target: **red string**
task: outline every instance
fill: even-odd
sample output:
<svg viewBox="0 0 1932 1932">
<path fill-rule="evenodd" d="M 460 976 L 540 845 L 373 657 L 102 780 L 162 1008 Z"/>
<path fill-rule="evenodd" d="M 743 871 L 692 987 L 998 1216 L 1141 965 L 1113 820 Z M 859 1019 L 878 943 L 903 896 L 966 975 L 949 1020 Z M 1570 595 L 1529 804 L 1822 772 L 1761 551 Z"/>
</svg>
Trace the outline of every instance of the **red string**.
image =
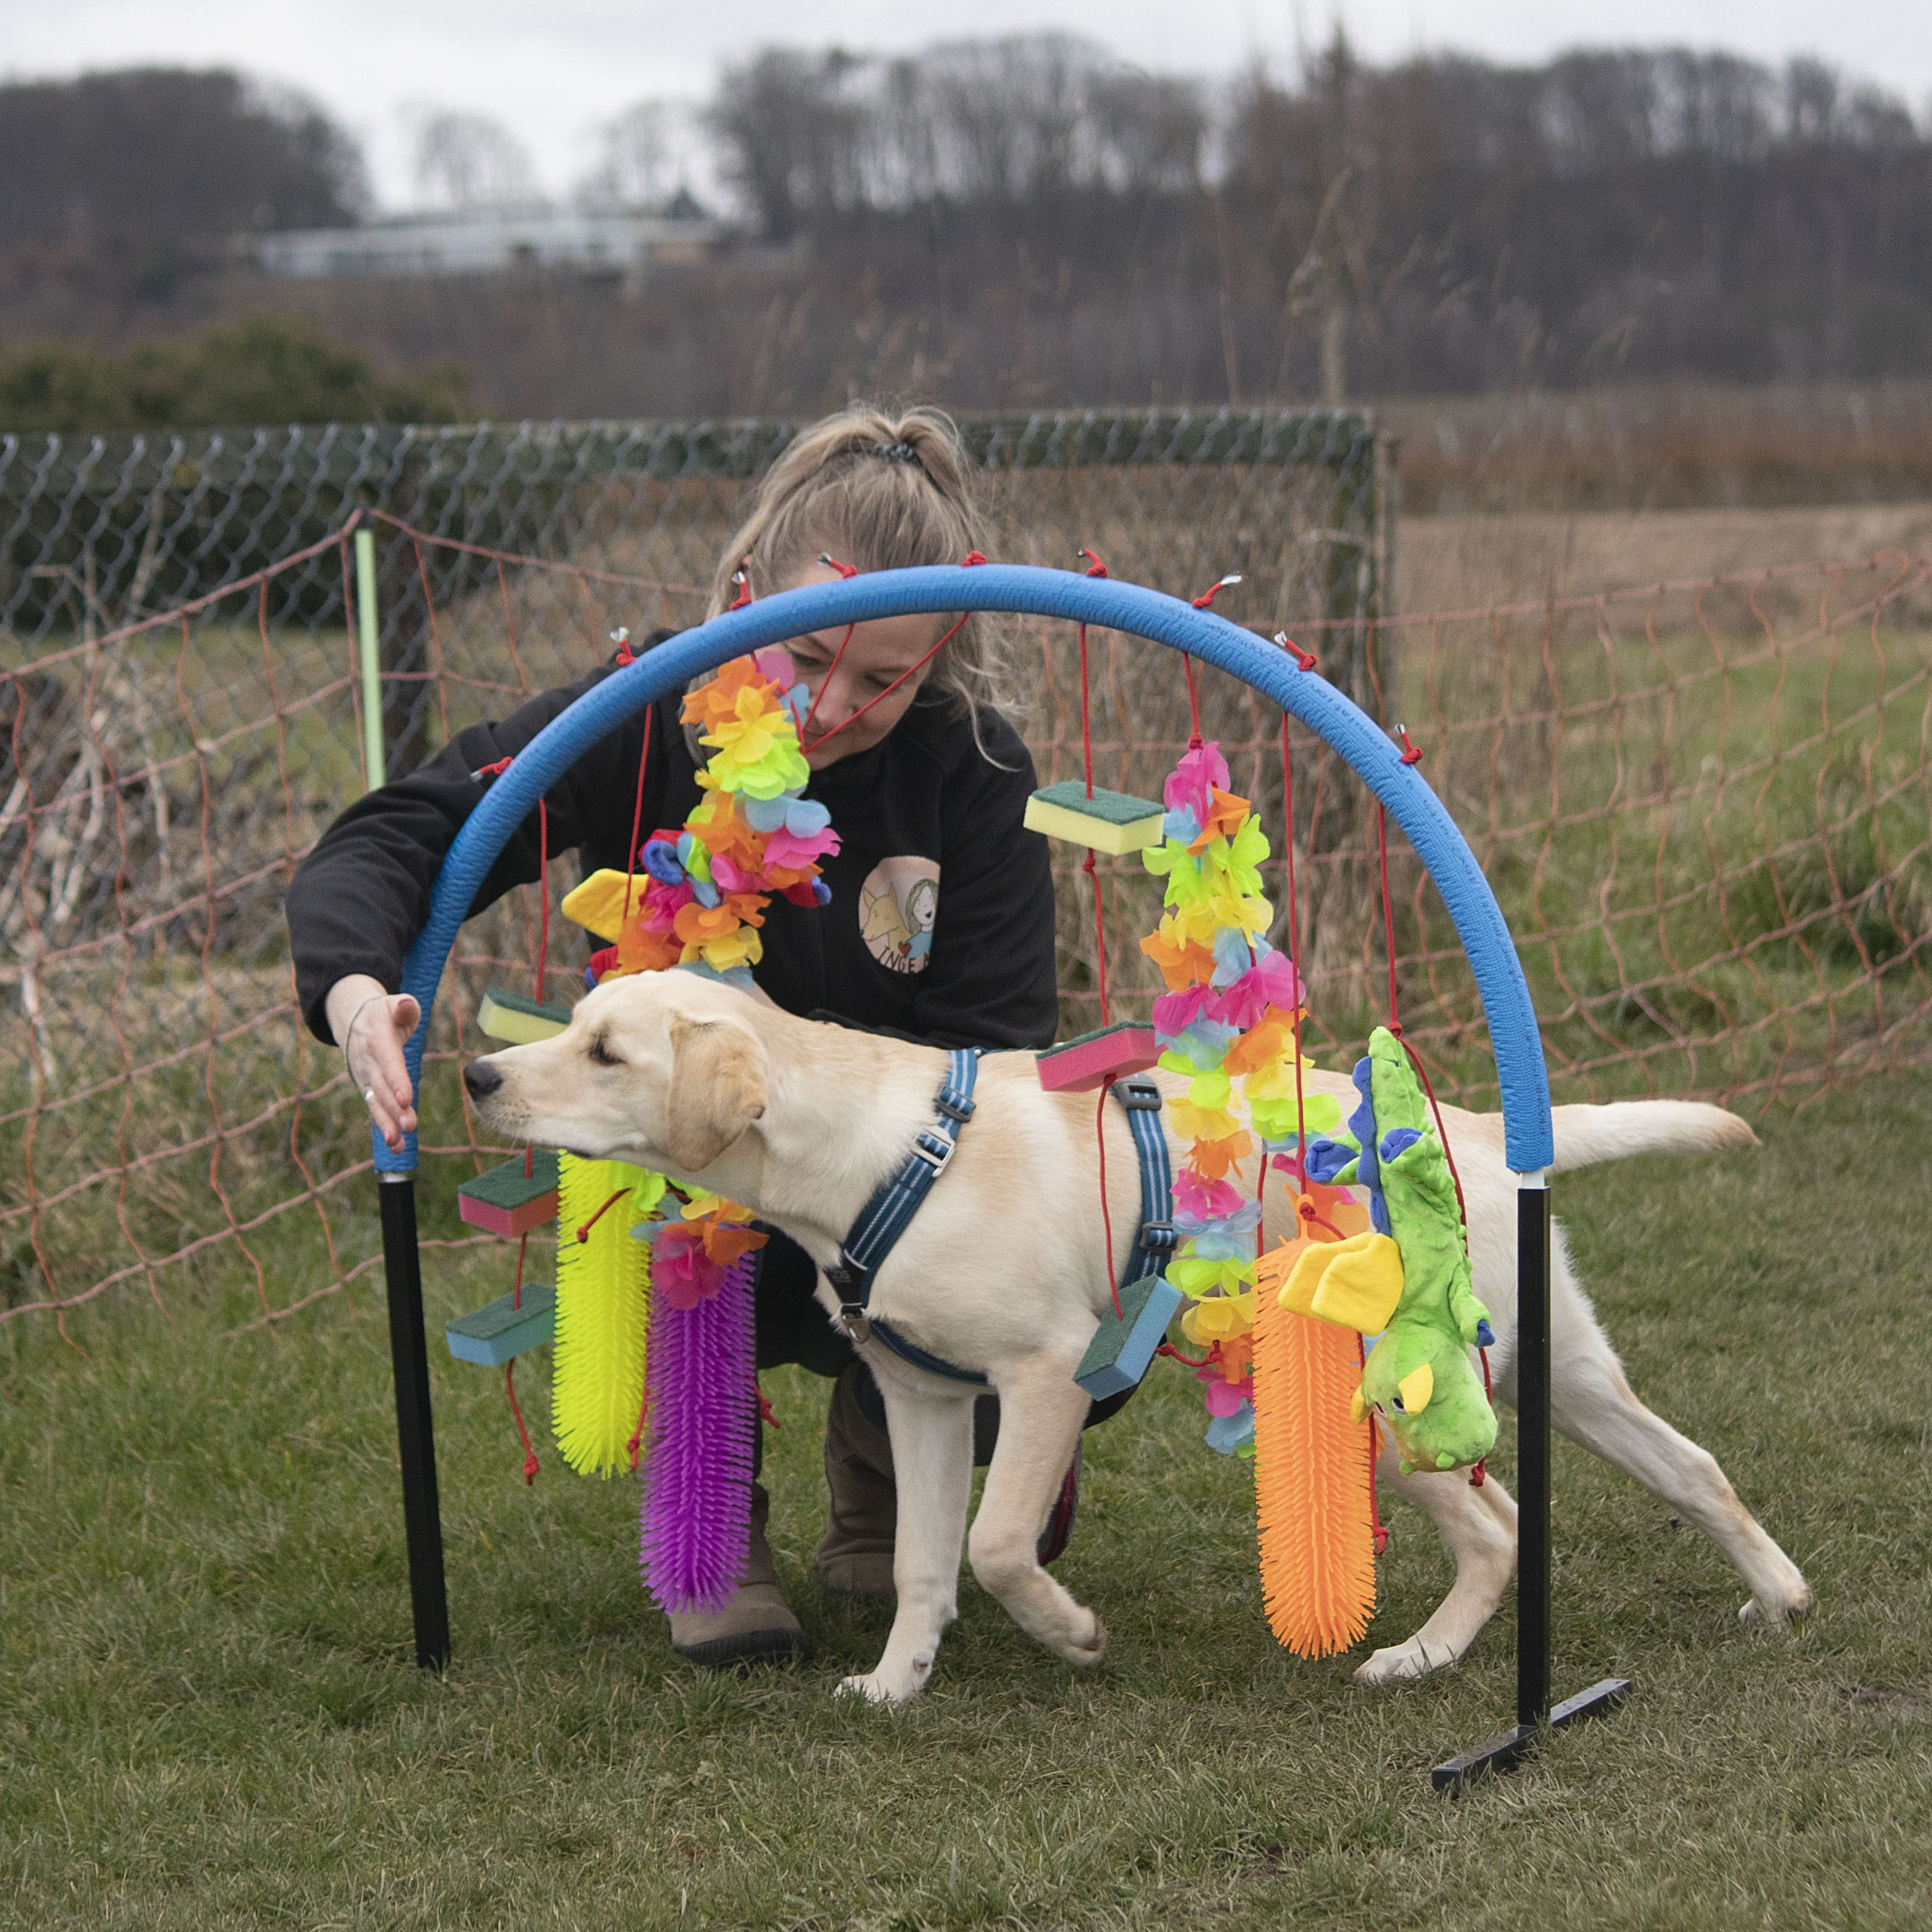
<svg viewBox="0 0 1932 1932">
<path fill-rule="evenodd" d="M 622 923 L 627 923 L 631 906 L 634 872 L 637 864 L 645 777 L 651 746 L 653 719 L 655 709 L 654 704 L 645 709 L 642 740 L 638 764 L 632 824 L 626 854 L 625 897 Z"/>
<path fill-rule="evenodd" d="M 1297 1167 L 1298 1189 L 1304 1204 L 1309 1206 L 1304 1168 L 1306 1145 L 1302 1051 L 1302 1026 L 1306 995 L 1299 967 L 1298 925 L 1292 759 L 1287 713 L 1283 711 L 1280 729 L 1280 746 L 1284 785 L 1284 848 L 1287 891 L 1287 947 L 1297 995 L 1291 1020 L 1293 1040 L 1298 1145 Z"/>
<path fill-rule="evenodd" d="M 1190 654 L 1183 652 L 1183 659 L 1190 715 L 1190 731 L 1189 749 L 1199 749 L 1203 743 L 1200 725 L 1199 709 L 1193 660 Z"/>
<path fill-rule="evenodd" d="M 547 887 L 547 804 L 541 797 L 537 805 L 540 831 L 540 924 L 534 976 L 534 998 L 540 1003 L 543 1000 L 546 962 L 550 910 Z"/>
<path fill-rule="evenodd" d="M 1494 1404 L 1487 1349 L 1479 1347 L 1478 1352 L 1481 1365 L 1486 1399 L 1494 1411 Z M 1482 1487 L 1486 1477 L 1486 1457 L 1479 1459 L 1472 1468 L 1469 1480 L 1471 1487 Z"/>
<path fill-rule="evenodd" d="M 1237 585 L 1242 581 L 1241 574 L 1236 573 L 1226 575 L 1200 595 L 1191 600 L 1192 608 L 1199 610 L 1211 610 L 1220 589 Z"/>
<path fill-rule="evenodd" d="M 775 1430 L 780 1429 L 782 1425 L 755 1374 L 753 1375 L 752 1383 L 761 1420 L 764 1425 Z"/>
<path fill-rule="evenodd" d="M 533 1483 L 540 1466 L 517 1401 L 514 1386 L 514 1358 L 506 1364 L 506 1392 L 525 1456 L 522 1473 L 527 1485 Z M 527 1234 L 519 1238 L 512 1299 L 513 1308 L 520 1309 L 522 1282 L 528 1237 Z M 526 1175 L 529 1171 L 530 1155 L 526 1154 Z"/>
<path fill-rule="evenodd" d="M 808 752 L 817 751 L 830 740 L 854 723 L 925 667 L 964 626 L 971 614 L 964 612 L 927 654 L 879 693 L 837 725 L 803 747 Z M 811 714 L 808 712 L 807 721 L 809 725 Z M 829 671 L 826 681 L 829 682 Z"/>
<path fill-rule="evenodd" d="M 1091 726 L 1088 656 L 1086 625 L 1083 623 L 1078 626 L 1078 657 L 1080 675 L 1081 722 L 1085 795 L 1090 801 L 1094 796 L 1092 740 Z"/>
<path fill-rule="evenodd" d="M 734 611 L 743 608 L 752 601 L 747 561 L 733 576 L 732 581 L 738 586 L 737 592 L 728 610 Z"/>
<path fill-rule="evenodd" d="M 1417 1050 L 1405 1038 L 1397 1011 L 1395 947 L 1388 863 L 1386 811 L 1378 804 L 1377 817 L 1378 856 L 1388 971 L 1389 1032 L 1401 1044 L 1423 1088 L 1453 1182 L 1466 1247 L 1469 1235 L 1466 1196 L 1440 1106 L 1427 1067 Z M 1406 731 L 1397 727 L 1405 749 L 1401 761 L 1407 764 L 1419 762 L 1421 754 L 1409 742 Z M 1478 1347 L 1487 1394 L 1494 1407 L 1487 1349 Z M 1486 1474 L 1484 1458 L 1472 1468 L 1471 1486 L 1481 1487 Z"/>
<path fill-rule="evenodd" d="M 1171 1343 L 1164 1340 L 1156 1346 L 1155 1353 L 1180 1361 L 1191 1367 L 1198 1369 L 1211 1366 L 1214 1358 L 1213 1354 L 1198 1358 L 1191 1357 Z"/>
<path fill-rule="evenodd" d="M 641 1444 L 645 1431 L 650 1407 L 649 1386 L 647 1381 L 636 1426 L 626 1444 L 629 1467 L 633 1472 L 637 1468 Z"/>
<path fill-rule="evenodd" d="M 1385 943 L 1387 974 L 1387 1005 L 1391 1031 L 1400 1037 L 1397 987 L 1396 956 L 1389 880 L 1386 810 L 1379 802 L 1377 808 L 1377 831 L 1382 909 L 1385 928 Z"/>
<path fill-rule="evenodd" d="M 1386 1549 L 1390 1533 L 1380 1516 L 1377 1465 L 1379 1452 L 1377 1426 L 1372 1416 L 1366 1420 L 1371 1438 L 1368 1465 L 1371 1527 L 1375 1552 L 1379 1557 Z M 1365 1367 L 1366 1352 L 1364 1337 L 1358 1337 L 1358 1363 Z"/>
<path fill-rule="evenodd" d="M 580 1244 L 587 1243 L 591 1230 L 611 1206 L 632 1190 L 626 1186 L 614 1191 L 577 1231 L 576 1238 Z"/>
<path fill-rule="evenodd" d="M 1106 1177 L 1106 1116 L 1107 1100 L 1112 1083 L 1111 1077 L 1102 1081 L 1095 1117 L 1100 1205 L 1105 1240 L 1107 1281 L 1117 1320 L 1124 1320 L 1114 1257 Z M 1106 943 L 1103 892 L 1094 852 L 1088 848 L 1081 867 L 1091 882 L 1095 918 L 1097 973 L 1101 1023 L 1103 1028 L 1111 1023 L 1106 970 Z M 1094 796 L 1088 657 L 1085 625 L 1078 626 L 1080 675 L 1081 722 L 1086 797 Z M 1105 568 L 1096 556 L 1088 575 L 1105 574 Z"/>
<path fill-rule="evenodd" d="M 523 1477 L 527 1486 L 533 1484 L 540 1466 L 533 1447 L 514 1389 L 514 1358 L 506 1364 L 506 1390 L 525 1456 L 522 1469 Z"/>
<path fill-rule="evenodd" d="M 1404 727 L 1398 724 L 1397 732 L 1403 748 L 1400 761 L 1405 765 L 1415 765 L 1421 761 L 1422 752 L 1411 740 Z"/>
<path fill-rule="evenodd" d="M 831 685 L 856 628 L 856 623 L 847 626 L 830 663 L 820 680 L 817 691 L 814 694 L 800 731 L 801 744 L 815 718 L 817 709 Z"/>
<path fill-rule="evenodd" d="M 1103 1082 L 1099 1093 L 1096 1118 L 1097 1141 L 1099 1153 L 1100 1208 L 1103 1220 L 1108 1283 L 1117 1320 L 1124 1320 L 1124 1312 L 1119 1297 L 1115 1269 L 1107 1191 L 1105 1112 L 1112 1082 L 1111 1078 Z"/>
<path fill-rule="evenodd" d="M 1315 654 L 1298 645 L 1283 631 L 1275 634 L 1273 641 L 1295 657 L 1299 669 L 1304 672 L 1318 670 L 1319 660 Z"/>
</svg>

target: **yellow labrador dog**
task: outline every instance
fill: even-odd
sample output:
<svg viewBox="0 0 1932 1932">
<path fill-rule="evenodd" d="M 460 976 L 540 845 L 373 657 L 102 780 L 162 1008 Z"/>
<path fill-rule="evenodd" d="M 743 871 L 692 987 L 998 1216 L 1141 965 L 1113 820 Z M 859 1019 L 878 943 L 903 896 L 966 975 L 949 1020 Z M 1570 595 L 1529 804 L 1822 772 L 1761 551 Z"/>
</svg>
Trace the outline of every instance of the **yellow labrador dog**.
<svg viewBox="0 0 1932 1932">
<path fill-rule="evenodd" d="M 1029 1053 L 988 1055 L 957 1155 L 878 1274 L 869 1311 L 928 1352 L 986 1375 L 1001 1403 L 998 1442 L 968 1541 L 973 1390 L 923 1373 L 871 1342 L 863 1352 L 883 1391 L 898 1484 L 895 1622 L 875 1669 L 842 1686 L 881 1703 L 906 1700 L 924 1685 L 955 1607 L 962 1542 L 980 1582 L 1034 1638 L 1074 1665 L 1093 1664 L 1105 1647 L 1100 1623 L 1038 1562 L 1036 1545 L 1089 1406 L 1072 1376 L 1109 1301 L 1092 1096 L 1045 1092 Z M 676 971 L 617 979 L 588 995 L 561 1035 L 474 1061 L 464 1076 L 489 1128 L 528 1142 L 653 1167 L 742 1202 L 826 1265 L 870 1195 L 930 1123 L 946 1063 L 941 1051 L 798 1018 L 699 975 Z M 1719 1544 L 1751 1591 L 1743 1615 L 1779 1620 L 1810 1607 L 1804 1577 L 1745 1509 L 1715 1460 L 1638 1401 L 1558 1242 L 1555 1266 L 1552 1407 L 1556 1427 L 1652 1489 Z M 1444 1602 L 1407 1641 L 1376 1651 L 1355 1673 L 1365 1683 L 1417 1676 L 1457 1660 L 1497 1607 L 1515 1564 L 1515 1506 L 1494 1479 L 1472 1488 L 1463 1472 L 1402 1474 L 1385 1454 L 1381 1479 L 1432 1517 L 1453 1556 L 1456 1576 Z M 1500 1118 L 1444 1109 L 1465 1183 L 1475 1289 L 1493 1315 L 1497 1393 L 1512 1397 L 1516 1189 L 1504 1164 Z M 1651 1100 L 1555 1110 L 1558 1169 L 1647 1152 L 1692 1152 L 1752 1143 L 1747 1124 L 1711 1105 Z M 1140 1181 L 1124 1114 L 1107 1110 L 1109 1211 L 1116 1232 L 1138 1226 Z M 1269 1173 L 1271 1223 L 1293 1225 L 1284 1177 Z M 1352 1099 L 1345 1077 L 1316 1074 L 1315 1089 Z M 817 1291 L 830 1316 L 838 1304 L 823 1275 Z"/>
</svg>

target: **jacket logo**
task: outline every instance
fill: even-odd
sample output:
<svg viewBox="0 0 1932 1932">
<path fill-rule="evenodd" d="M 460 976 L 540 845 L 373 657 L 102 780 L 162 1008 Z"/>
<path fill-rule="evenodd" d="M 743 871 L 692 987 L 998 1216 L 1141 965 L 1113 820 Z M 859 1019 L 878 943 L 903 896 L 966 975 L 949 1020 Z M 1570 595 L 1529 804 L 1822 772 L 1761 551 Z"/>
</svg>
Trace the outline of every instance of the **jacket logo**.
<svg viewBox="0 0 1932 1932">
<path fill-rule="evenodd" d="M 912 975 L 923 971 L 928 961 L 938 903 L 940 866 L 931 860 L 911 855 L 887 857 L 872 869 L 860 891 L 858 909 L 862 937 L 873 957 L 892 971 Z"/>
</svg>

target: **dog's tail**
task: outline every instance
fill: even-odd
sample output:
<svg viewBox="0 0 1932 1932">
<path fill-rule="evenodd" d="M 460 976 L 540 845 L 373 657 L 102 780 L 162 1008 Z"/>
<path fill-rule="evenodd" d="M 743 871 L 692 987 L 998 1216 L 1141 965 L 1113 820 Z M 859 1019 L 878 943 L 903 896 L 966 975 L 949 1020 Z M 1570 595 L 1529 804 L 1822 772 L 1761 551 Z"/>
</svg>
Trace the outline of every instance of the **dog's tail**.
<svg viewBox="0 0 1932 1932">
<path fill-rule="evenodd" d="M 1717 1106 L 1703 1103 L 1657 1100 L 1557 1106 L 1552 1110 L 1557 1172 L 1647 1153 L 1688 1155 L 1739 1149 L 1757 1144 L 1758 1137 L 1747 1121 Z"/>
</svg>

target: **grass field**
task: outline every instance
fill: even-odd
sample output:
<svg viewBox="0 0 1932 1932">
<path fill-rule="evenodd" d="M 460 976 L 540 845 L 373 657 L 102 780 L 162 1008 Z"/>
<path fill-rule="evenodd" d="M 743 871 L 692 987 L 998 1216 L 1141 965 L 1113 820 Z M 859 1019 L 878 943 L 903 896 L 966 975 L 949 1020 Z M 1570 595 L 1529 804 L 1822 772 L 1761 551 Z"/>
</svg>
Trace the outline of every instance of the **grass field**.
<svg viewBox="0 0 1932 1932">
<path fill-rule="evenodd" d="M 1456 1804 L 1429 1794 L 1426 1766 L 1505 1718 L 1512 1669 L 1507 1611 L 1454 1672 L 1394 1692 L 1354 1690 L 1346 1662 L 1301 1664 L 1273 1647 L 1257 1604 L 1247 1470 L 1202 1448 L 1192 1379 L 1169 1371 L 1091 1442 L 1083 1521 L 1061 1572 L 1112 1630 L 1108 1659 L 1082 1678 L 1035 1648 L 970 1583 L 928 1694 L 889 1715 L 833 1702 L 838 1676 L 873 1659 L 887 1614 L 830 1599 L 806 1567 L 823 1514 L 815 1432 L 824 1384 L 770 1377 L 783 1428 L 770 1441 L 781 1567 L 817 1653 L 795 1671 L 720 1678 L 679 1665 L 635 1583 L 634 1486 L 578 1481 L 553 1454 L 528 1491 L 494 1378 L 435 1363 L 457 1663 L 441 1681 L 410 1667 L 384 1327 L 372 1288 L 267 1333 L 240 1331 L 254 1296 L 225 1273 L 175 1290 L 171 1321 L 130 1298 L 66 1349 L 45 1323 L 0 1329 L 0 1923 L 27 1925 L 1107 1927 L 1226 1925 L 1904 1928 L 1926 1924 L 1932 1878 L 1932 1604 L 1924 1552 L 1932 1079 L 1900 1075 L 1764 1120 L 1761 1153 L 1724 1162 L 1636 1164 L 1564 1180 L 1557 1200 L 1638 1389 L 1712 1450 L 1817 1589 L 1817 1613 L 1792 1635 L 1741 1632 L 1740 1583 L 1714 1550 L 1619 1474 L 1558 1447 L 1558 1690 L 1619 1671 L 1638 1683 L 1623 1712 L 1552 1742 L 1533 1768 Z M 1398 1512 L 1376 1640 L 1407 1635 L 1446 1582 L 1432 1530 Z M 432 1258 L 432 1322 L 498 1287 L 494 1269 Z"/>
</svg>

